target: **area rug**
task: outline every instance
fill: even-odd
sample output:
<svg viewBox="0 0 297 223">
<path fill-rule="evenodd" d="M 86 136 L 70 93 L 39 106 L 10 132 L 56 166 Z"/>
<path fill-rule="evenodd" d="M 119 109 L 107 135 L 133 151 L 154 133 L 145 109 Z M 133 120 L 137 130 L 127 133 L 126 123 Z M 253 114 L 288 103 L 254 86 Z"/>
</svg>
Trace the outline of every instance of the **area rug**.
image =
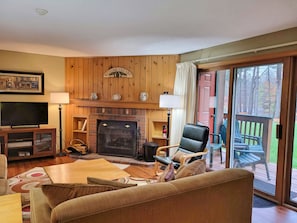
<svg viewBox="0 0 297 223">
<path fill-rule="evenodd" d="M 8 178 L 9 188 L 9 193 L 21 193 L 23 221 L 25 222 L 29 222 L 30 216 L 30 204 L 29 193 L 30 189 L 37 187 L 40 187 L 41 185 L 51 183 L 51 181 L 42 167 L 36 167 L 32 169 L 16 176 L 9 179 Z"/>
<path fill-rule="evenodd" d="M 50 178 L 48 176 L 42 167 L 35 167 L 35 168 L 8 179 L 9 187 L 9 193 L 21 193 L 22 205 L 23 223 L 29 223 L 30 221 L 30 200 L 29 193 L 32 188 L 40 187 L 41 185 L 46 184 L 50 184 L 51 182 Z M 113 163 L 116 166 L 121 169 L 124 169 L 130 166 L 128 164 L 114 163 Z M 74 162 L 78 162 L 83 160 L 78 160 Z"/>
<path fill-rule="evenodd" d="M 254 195 L 253 198 L 253 207 L 256 208 L 267 208 L 272 207 L 277 205 L 273 202 L 265 199 L 256 195 Z"/>
<path fill-rule="evenodd" d="M 100 155 L 96 153 L 89 153 L 85 155 L 81 155 L 76 153 L 71 153 L 70 152 L 69 157 L 80 160 L 89 160 L 103 158 L 110 162 L 115 163 L 136 164 L 135 165 L 151 166 L 154 165 L 154 162 L 147 162 L 143 160 L 138 160 L 134 158 L 124 157 L 110 156 L 104 155 Z"/>
</svg>

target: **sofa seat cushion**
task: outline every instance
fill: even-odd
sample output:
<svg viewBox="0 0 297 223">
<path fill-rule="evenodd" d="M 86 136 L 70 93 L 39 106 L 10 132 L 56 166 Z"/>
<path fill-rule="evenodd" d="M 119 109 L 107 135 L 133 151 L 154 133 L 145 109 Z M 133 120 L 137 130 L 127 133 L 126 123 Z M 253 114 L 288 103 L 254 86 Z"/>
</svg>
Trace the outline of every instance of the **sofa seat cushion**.
<svg viewBox="0 0 297 223">
<path fill-rule="evenodd" d="M 102 192 L 114 190 L 119 189 L 116 187 L 103 185 L 83 184 L 66 184 L 59 183 L 55 184 L 46 184 L 41 186 L 43 192 L 47 198 L 49 206 L 53 208 L 64 201 L 83 196 Z"/>
</svg>

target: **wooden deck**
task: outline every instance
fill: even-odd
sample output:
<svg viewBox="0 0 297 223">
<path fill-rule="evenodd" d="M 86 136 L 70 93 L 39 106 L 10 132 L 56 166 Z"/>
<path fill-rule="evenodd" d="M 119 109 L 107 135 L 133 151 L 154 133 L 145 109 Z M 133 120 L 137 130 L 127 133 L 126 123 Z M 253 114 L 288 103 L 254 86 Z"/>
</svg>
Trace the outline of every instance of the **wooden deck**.
<svg viewBox="0 0 297 223">
<path fill-rule="evenodd" d="M 246 167 L 244 168 L 254 173 L 255 181 L 255 188 L 265 192 L 274 194 L 274 192 L 276 181 L 276 164 L 272 163 L 268 163 L 268 166 L 270 177 L 272 179 L 268 180 L 267 177 L 266 172 L 264 164 L 257 164 L 254 172 L 251 167 Z M 297 202 L 297 169 L 293 169 L 291 190 L 293 197 L 292 195 L 292 200 L 296 202 Z M 215 151 L 213 155 L 213 165 L 212 169 L 216 170 L 223 169 L 225 168 L 225 164 L 220 164 L 220 156 L 219 151 Z M 207 165 L 209 162 L 209 157 L 207 157 Z M 224 153 L 223 152 L 223 162 L 225 159 Z"/>
</svg>

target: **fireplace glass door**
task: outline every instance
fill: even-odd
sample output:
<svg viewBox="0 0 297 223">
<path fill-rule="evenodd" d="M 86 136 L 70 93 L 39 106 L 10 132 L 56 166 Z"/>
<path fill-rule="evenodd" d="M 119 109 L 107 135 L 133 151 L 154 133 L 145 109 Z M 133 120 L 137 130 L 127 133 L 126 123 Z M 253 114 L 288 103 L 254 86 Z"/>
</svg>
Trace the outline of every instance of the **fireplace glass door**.
<svg viewBox="0 0 297 223">
<path fill-rule="evenodd" d="M 129 157 L 135 157 L 137 148 L 137 122 L 126 121 L 104 120 L 98 120 L 97 127 L 97 150 L 99 154 L 104 155 L 120 156 Z"/>
</svg>

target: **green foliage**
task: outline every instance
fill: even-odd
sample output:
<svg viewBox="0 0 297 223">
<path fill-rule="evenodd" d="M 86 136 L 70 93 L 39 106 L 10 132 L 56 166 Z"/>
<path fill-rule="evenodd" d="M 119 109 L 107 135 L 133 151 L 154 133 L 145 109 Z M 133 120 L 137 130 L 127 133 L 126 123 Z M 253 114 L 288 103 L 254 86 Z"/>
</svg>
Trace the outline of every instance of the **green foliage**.
<svg viewBox="0 0 297 223">
<path fill-rule="evenodd" d="M 270 148 L 270 158 L 269 162 L 274 163 L 278 162 L 277 161 L 278 145 L 278 140 L 276 137 L 276 127 L 277 123 L 275 122 L 273 122 L 272 129 L 271 143 Z M 294 147 L 293 158 L 293 168 L 297 169 L 297 122 L 295 122 L 294 142 L 293 147 Z"/>
</svg>

